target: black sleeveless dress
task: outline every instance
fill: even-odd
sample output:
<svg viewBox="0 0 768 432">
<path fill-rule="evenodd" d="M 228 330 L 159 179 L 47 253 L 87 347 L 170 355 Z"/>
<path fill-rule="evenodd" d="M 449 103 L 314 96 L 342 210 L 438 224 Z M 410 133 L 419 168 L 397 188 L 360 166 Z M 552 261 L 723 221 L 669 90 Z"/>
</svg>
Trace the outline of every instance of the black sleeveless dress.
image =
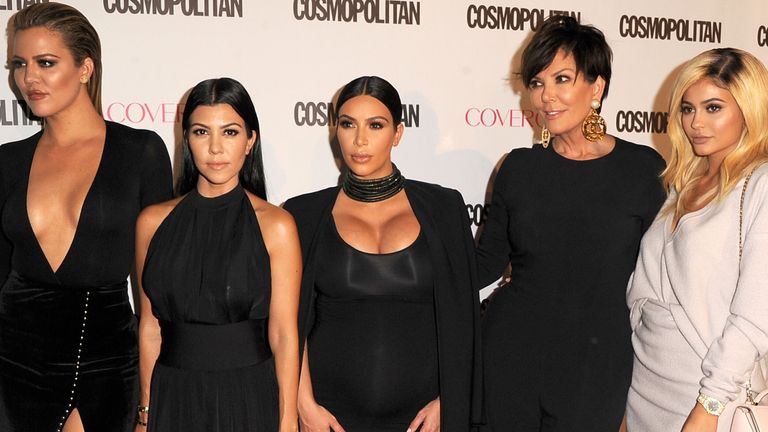
<svg viewBox="0 0 768 432">
<path fill-rule="evenodd" d="M 99 167 L 83 203 L 74 238 L 61 265 L 54 271 L 46 259 L 29 222 L 26 199 L 30 168 L 41 132 L 24 140 L 0 146 L 0 242 L 7 241 L 0 254 L 0 432 L 52 432 L 60 430 L 73 409 L 78 409 L 86 431 L 126 432 L 134 429 L 138 397 L 138 355 L 135 318 L 128 299 L 126 281 L 134 262 L 134 233 L 136 218 L 143 207 L 172 197 L 171 165 L 165 145 L 157 134 L 106 121 L 106 136 Z"/>
<path fill-rule="evenodd" d="M 329 218 L 321 237 L 318 252 L 318 272 L 315 284 L 318 295 L 316 306 L 316 320 L 308 340 L 309 360 L 314 394 L 317 402 L 331 412 L 348 432 L 364 432 L 405 431 L 420 409 L 439 396 L 437 333 L 432 270 L 426 238 L 422 230 L 415 242 L 405 249 L 393 253 L 373 254 L 362 252 L 350 246 L 340 237 L 333 219 Z"/>
<path fill-rule="evenodd" d="M 279 414 L 277 381 L 266 332 L 271 292 L 270 261 L 254 210 L 243 188 L 239 186 L 220 197 L 204 198 L 195 189 L 180 201 L 158 228 L 149 246 L 144 269 L 143 286 L 161 326 L 162 340 L 161 351 L 153 372 L 150 394 L 149 432 L 179 431 L 190 432 L 272 432 L 278 430 Z"/>
</svg>

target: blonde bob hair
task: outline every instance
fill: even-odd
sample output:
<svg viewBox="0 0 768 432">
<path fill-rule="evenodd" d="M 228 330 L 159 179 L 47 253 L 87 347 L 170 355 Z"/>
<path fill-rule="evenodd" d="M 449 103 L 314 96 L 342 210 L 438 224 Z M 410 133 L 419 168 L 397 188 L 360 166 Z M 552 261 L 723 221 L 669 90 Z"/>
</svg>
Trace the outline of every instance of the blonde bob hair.
<svg viewBox="0 0 768 432">
<path fill-rule="evenodd" d="M 716 85 L 728 90 L 734 98 L 743 114 L 744 124 L 740 140 L 734 150 L 725 157 L 719 170 L 719 183 L 706 197 L 716 200 L 723 199 L 752 168 L 768 160 L 768 75 L 768 71 L 762 62 L 746 51 L 733 48 L 719 48 L 703 52 L 692 59 L 685 65 L 675 81 L 669 105 L 669 116 L 668 133 L 672 146 L 672 152 L 667 168 L 662 174 L 665 187 L 677 192 L 676 200 L 668 204 L 663 213 L 683 214 L 684 197 L 704 174 L 707 166 L 707 158 L 696 155 L 683 129 L 681 107 L 683 96 L 690 86 L 704 79 L 710 79 Z"/>
</svg>

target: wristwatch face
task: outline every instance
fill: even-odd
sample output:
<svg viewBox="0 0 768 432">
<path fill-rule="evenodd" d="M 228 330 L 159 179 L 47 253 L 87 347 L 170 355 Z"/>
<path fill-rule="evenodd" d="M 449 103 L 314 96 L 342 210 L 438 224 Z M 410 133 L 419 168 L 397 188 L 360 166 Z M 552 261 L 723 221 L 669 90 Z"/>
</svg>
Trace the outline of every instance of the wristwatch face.
<svg viewBox="0 0 768 432">
<path fill-rule="evenodd" d="M 697 400 L 704 408 L 707 412 L 713 415 L 719 416 L 726 406 L 716 399 L 703 395 L 699 395 Z"/>
<path fill-rule="evenodd" d="M 719 411 L 721 403 L 715 400 L 711 399 L 707 401 L 707 406 L 706 404 L 707 411 L 711 412 L 715 412 Z"/>
</svg>

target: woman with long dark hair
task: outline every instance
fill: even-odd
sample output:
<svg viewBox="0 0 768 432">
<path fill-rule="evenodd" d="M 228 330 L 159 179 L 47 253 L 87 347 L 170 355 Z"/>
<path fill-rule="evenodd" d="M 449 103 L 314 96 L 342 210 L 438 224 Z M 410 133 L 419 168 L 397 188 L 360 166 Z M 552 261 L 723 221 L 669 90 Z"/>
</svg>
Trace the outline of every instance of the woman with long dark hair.
<svg viewBox="0 0 768 432">
<path fill-rule="evenodd" d="M 145 209 L 137 223 L 137 271 L 141 284 L 140 356 L 141 396 L 137 429 L 147 425 L 151 432 L 179 431 L 192 432 L 285 432 L 297 430 L 296 398 L 299 368 L 297 322 L 298 295 L 301 271 L 301 257 L 295 226 L 290 214 L 266 201 L 258 119 L 251 98 L 240 82 L 227 78 L 205 80 L 191 89 L 182 119 L 183 139 L 181 176 L 177 185 L 178 198 Z"/>
<path fill-rule="evenodd" d="M 128 431 L 133 426 L 138 395 L 136 321 L 128 299 L 126 281 L 133 264 L 135 219 L 143 207 L 172 197 L 171 167 L 166 147 L 157 134 L 105 121 L 101 114 L 101 47 L 97 32 L 80 12 L 69 6 L 57 3 L 40 3 L 21 10 L 10 21 L 11 56 L 9 60 L 15 84 L 32 112 L 44 120 L 43 130 L 26 139 L 0 146 L 0 180 L 1 238 L 8 239 L 11 256 L 0 254 L 0 296 L 0 430 L 7 432 L 51 431 Z"/>
<path fill-rule="evenodd" d="M 337 137 L 346 168 L 342 185 L 290 199 L 284 204 L 297 220 L 305 266 L 300 317 L 302 341 L 306 341 L 299 391 L 299 411 L 303 432 L 380 431 L 465 432 L 479 419 L 478 386 L 477 323 L 479 306 L 475 273 L 474 249 L 464 201 L 458 191 L 404 178 L 390 157 L 404 133 L 401 102 L 398 92 L 387 80 L 374 76 L 364 76 L 347 83 L 337 99 Z"/>
</svg>

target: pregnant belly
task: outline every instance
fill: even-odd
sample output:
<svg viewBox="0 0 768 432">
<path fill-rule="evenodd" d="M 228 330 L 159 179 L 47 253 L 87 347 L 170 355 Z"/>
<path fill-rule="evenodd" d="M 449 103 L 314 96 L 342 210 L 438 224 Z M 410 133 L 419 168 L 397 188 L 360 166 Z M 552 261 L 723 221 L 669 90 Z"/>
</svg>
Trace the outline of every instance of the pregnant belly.
<svg viewBox="0 0 768 432">
<path fill-rule="evenodd" d="M 409 422 L 420 408 L 439 395 L 438 376 L 437 337 L 433 304 L 429 302 L 413 302 L 393 300 L 337 301 L 319 301 L 317 319 L 309 341 L 310 365 L 314 390 L 317 401 L 337 416 Z"/>
</svg>

